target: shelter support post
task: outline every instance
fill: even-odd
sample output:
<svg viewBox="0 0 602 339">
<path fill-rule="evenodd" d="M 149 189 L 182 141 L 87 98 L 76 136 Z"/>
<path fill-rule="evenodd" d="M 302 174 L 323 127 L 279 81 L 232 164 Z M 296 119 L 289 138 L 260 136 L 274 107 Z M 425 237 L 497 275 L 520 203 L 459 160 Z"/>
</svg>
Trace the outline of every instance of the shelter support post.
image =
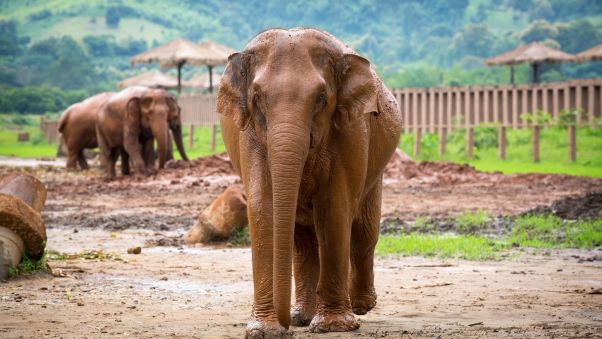
<svg viewBox="0 0 602 339">
<path fill-rule="evenodd" d="M 470 161 L 473 157 L 474 137 L 474 128 L 472 127 L 467 127 L 466 130 L 466 156 Z"/>
<path fill-rule="evenodd" d="M 532 126 L 532 156 L 533 162 L 539 162 L 540 160 L 540 128 L 542 128 L 538 125 L 534 125 L 536 126 Z"/>
<path fill-rule="evenodd" d="M 498 155 L 500 160 L 505 160 L 506 156 L 506 128 L 505 126 L 501 126 L 498 130 Z"/>
<path fill-rule="evenodd" d="M 572 163 L 576 161 L 576 126 L 571 124 L 568 128 L 568 139 L 569 155 L 569 159 Z"/>
</svg>

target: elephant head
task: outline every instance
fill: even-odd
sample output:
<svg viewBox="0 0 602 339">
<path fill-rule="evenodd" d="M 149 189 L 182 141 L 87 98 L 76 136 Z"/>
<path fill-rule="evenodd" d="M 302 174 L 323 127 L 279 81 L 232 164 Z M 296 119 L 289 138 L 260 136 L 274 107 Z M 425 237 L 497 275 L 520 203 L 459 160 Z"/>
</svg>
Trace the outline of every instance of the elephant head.
<svg viewBox="0 0 602 339">
<path fill-rule="evenodd" d="M 305 164 L 309 156 L 326 150 L 336 139 L 338 133 L 354 128 L 367 128 L 356 120 L 367 113 L 377 112 L 377 85 L 369 62 L 327 33 L 311 29 L 295 29 L 291 30 L 271 30 L 261 33 L 248 43 L 244 51 L 231 55 L 222 78 L 217 98 L 217 111 L 235 121 L 242 133 L 249 135 L 265 150 L 268 171 L 272 186 L 273 218 L 273 304 L 279 323 L 287 329 L 290 323 L 290 309 L 293 238 L 299 188 Z"/>
<path fill-rule="evenodd" d="M 170 128 L 181 156 L 184 160 L 188 160 L 183 146 L 181 125 L 180 110 L 175 100 L 167 91 L 160 89 L 147 89 L 138 96 L 133 97 L 128 101 L 126 111 L 126 122 L 124 127 L 126 136 L 131 136 L 154 137 L 157 142 L 157 153 L 159 161 L 159 168 L 163 168 L 167 159 L 170 139 L 168 134 Z"/>
</svg>

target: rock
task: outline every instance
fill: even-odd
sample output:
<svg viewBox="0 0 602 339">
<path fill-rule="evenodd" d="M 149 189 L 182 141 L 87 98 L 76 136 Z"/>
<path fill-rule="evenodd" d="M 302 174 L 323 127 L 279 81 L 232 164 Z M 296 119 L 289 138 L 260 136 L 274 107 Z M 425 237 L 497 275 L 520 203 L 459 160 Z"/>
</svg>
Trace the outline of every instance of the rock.
<svg viewBox="0 0 602 339">
<path fill-rule="evenodd" d="M 240 189 L 233 187 L 229 187 L 220 195 L 199 215 L 196 223 L 188 232 L 184 237 L 185 244 L 205 243 L 224 240 L 228 239 L 233 231 L 237 228 L 245 227 L 248 223 L 247 216 L 247 207 L 246 198 Z"/>
<path fill-rule="evenodd" d="M 141 247 L 139 246 L 135 247 L 133 247 L 128 249 L 127 252 L 129 254 L 136 254 L 136 255 L 141 253 Z"/>
</svg>

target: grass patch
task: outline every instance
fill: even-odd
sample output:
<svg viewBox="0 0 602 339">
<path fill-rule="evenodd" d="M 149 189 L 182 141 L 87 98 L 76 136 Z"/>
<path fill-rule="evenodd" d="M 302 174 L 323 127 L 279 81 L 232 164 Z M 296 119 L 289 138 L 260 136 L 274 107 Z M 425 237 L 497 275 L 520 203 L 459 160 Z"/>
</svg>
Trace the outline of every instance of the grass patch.
<svg viewBox="0 0 602 339">
<path fill-rule="evenodd" d="M 583 176 L 602 177 L 602 147 L 600 147 L 600 141 L 602 137 L 602 129 L 582 128 L 577 129 L 577 161 L 573 163 L 568 160 L 568 137 L 567 130 L 555 127 L 541 130 L 540 151 L 541 162 L 536 163 L 532 162 L 530 137 L 532 132 L 528 129 L 507 129 L 507 136 L 506 160 L 499 160 L 497 145 L 497 130 L 492 127 L 481 127 L 475 128 L 474 135 L 475 144 L 474 151 L 474 157 L 471 161 L 465 157 L 465 132 L 461 128 L 447 135 L 446 155 L 440 157 L 437 152 L 438 140 L 438 135 L 431 133 L 425 133 L 421 140 L 421 153 L 417 160 L 444 161 L 449 161 L 457 163 L 467 163 L 479 170 L 487 172 L 500 171 L 505 174 L 518 173 L 558 173 Z M 414 134 L 403 134 L 401 141 L 401 149 L 408 154 L 412 154 L 414 139 Z"/>
<path fill-rule="evenodd" d="M 415 229 L 422 228 L 428 232 L 422 233 L 413 232 L 408 234 L 382 235 L 376 247 L 376 255 L 385 255 L 394 254 L 408 256 L 418 256 L 461 259 L 470 260 L 495 260 L 500 258 L 502 254 L 512 248 L 536 248 L 540 249 L 565 248 L 593 249 L 602 246 L 602 218 L 576 221 L 564 220 L 553 215 L 535 215 L 521 216 L 514 219 L 506 219 L 512 226 L 508 234 L 495 237 L 469 233 L 475 233 L 485 232 L 491 227 L 492 219 L 485 211 L 459 214 L 448 222 L 453 222 L 455 234 L 432 233 L 430 229 L 436 230 L 438 226 L 434 223 L 433 219 L 422 217 L 417 218 L 416 224 L 424 225 Z"/>
<path fill-rule="evenodd" d="M 467 235 L 445 235 L 423 234 L 412 233 L 407 235 L 386 235 L 381 237 L 376 247 L 376 255 L 399 254 L 406 256 L 418 256 L 448 258 L 454 258 L 470 260 L 490 260 L 498 258 L 500 250 L 507 246 L 497 241 L 483 236 Z"/>
<path fill-rule="evenodd" d="M 510 243 L 523 247 L 546 248 L 580 248 L 591 249 L 602 245 L 602 219 L 594 220 L 580 220 L 572 222 L 563 220 L 553 215 L 542 216 L 536 215 L 530 215 L 517 218 L 508 240 Z"/>
<path fill-rule="evenodd" d="M 8 273 L 10 278 L 23 275 L 27 275 L 32 274 L 38 272 L 47 272 L 48 268 L 46 255 L 46 251 L 39 260 L 33 260 L 26 255 L 28 254 L 23 254 L 21 261 L 17 267 L 9 267 Z"/>
<path fill-rule="evenodd" d="M 228 242 L 236 246 L 249 246 L 251 243 L 249 230 L 249 226 L 248 225 L 246 226 L 237 228 L 233 231 L 228 240 Z"/>
<path fill-rule="evenodd" d="M 455 221 L 456 228 L 458 232 L 465 233 L 474 232 L 486 228 L 487 224 L 490 220 L 490 215 L 486 212 L 479 209 L 475 212 L 466 212 L 458 215 L 454 217 Z"/>
</svg>

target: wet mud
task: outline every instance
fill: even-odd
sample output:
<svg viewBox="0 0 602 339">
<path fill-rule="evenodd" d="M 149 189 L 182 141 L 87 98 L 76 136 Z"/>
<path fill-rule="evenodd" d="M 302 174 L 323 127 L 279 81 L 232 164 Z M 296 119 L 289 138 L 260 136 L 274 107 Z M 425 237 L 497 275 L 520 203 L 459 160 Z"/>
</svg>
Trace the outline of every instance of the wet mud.
<svg viewBox="0 0 602 339">
<path fill-rule="evenodd" d="M 48 187 L 48 197 L 43 217 L 48 229 L 48 249 L 53 251 L 48 263 L 53 272 L 21 277 L 0 283 L 0 338 L 43 337 L 241 337 L 250 314 L 253 288 L 250 248 L 228 248 L 225 244 L 183 246 L 182 236 L 194 222 L 196 216 L 230 185 L 241 186 L 226 157 L 222 155 L 189 163 L 176 162 L 154 176 L 122 178 L 106 182 L 99 170 L 72 173 L 56 167 L 0 167 L 0 174 L 23 171 L 37 175 Z M 475 262 L 404 257 L 379 257 L 374 261 L 378 302 L 376 309 L 359 318 L 361 329 L 351 333 L 320 335 L 326 338 L 383 337 L 450 337 L 454 338 L 537 337 L 595 337 L 602 333 L 602 301 L 599 292 L 602 287 L 602 250 L 568 250 L 526 251 L 511 259 L 488 262 Z M 602 191 L 602 181 L 590 178 L 534 174 L 506 176 L 479 172 L 461 164 L 412 164 L 410 169 L 389 166 L 383 190 L 383 226 L 383 232 L 395 232 L 412 227 L 417 217 L 427 215 L 440 220 L 467 210 L 482 210 L 501 220 L 541 206 L 551 206 L 558 200 Z M 314 337 L 306 328 L 293 328 L 294 338 Z M 502 234 L 507 226 L 501 223 L 493 229 Z M 139 254 L 128 253 L 128 249 L 142 247 Z M 415 167 L 417 175 L 403 175 Z M 440 223 L 441 231 L 454 226 Z"/>
</svg>

